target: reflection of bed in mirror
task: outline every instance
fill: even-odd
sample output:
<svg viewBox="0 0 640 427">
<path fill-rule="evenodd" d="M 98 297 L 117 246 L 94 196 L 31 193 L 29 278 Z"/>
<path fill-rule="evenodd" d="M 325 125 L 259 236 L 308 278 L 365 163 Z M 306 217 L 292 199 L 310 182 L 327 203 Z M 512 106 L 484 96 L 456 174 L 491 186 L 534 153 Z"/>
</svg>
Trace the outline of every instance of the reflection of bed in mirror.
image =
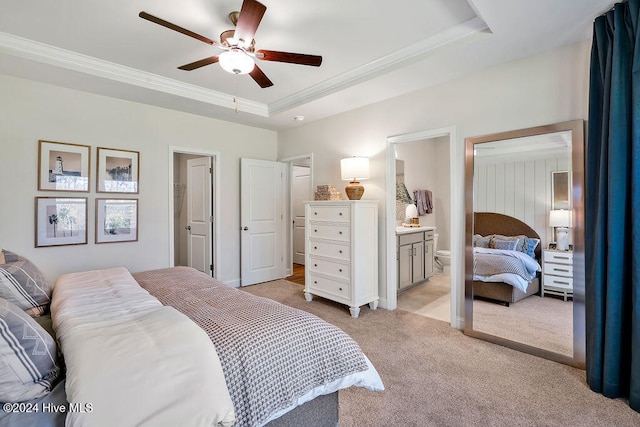
<svg viewBox="0 0 640 427">
<path fill-rule="evenodd" d="M 483 236 L 495 235 L 510 236 L 515 236 L 524 235 L 531 238 L 540 239 L 538 233 L 525 223 L 513 217 L 497 213 L 485 212 L 475 212 L 473 226 L 474 234 L 479 234 Z M 473 292 L 474 298 L 479 297 L 503 303 L 507 306 L 531 295 L 538 294 L 540 289 L 540 275 L 538 274 L 529 283 L 525 292 L 509 284 L 502 282 L 487 282 L 476 280 L 473 281 Z M 539 243 L 534 252 L 536 261 L 540 264 L 541 256 L 541 249 Z"/>
</svg>

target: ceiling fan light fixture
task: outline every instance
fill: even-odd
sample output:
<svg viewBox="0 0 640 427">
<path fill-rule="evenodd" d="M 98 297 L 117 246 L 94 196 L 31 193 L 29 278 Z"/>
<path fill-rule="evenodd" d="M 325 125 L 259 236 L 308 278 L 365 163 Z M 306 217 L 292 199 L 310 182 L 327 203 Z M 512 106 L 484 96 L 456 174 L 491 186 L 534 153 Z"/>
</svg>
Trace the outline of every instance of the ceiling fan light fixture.
<svg viewBox="0 0 640 427">
<path fill-rule="evenodd" d="M 251 72 L 255 65 L 254 59 L 241 49 L 233 48 L 224 52 L 219 55 L 219 65 L 226 71 L 233 74 L 247 74 Z"/>
</svg>

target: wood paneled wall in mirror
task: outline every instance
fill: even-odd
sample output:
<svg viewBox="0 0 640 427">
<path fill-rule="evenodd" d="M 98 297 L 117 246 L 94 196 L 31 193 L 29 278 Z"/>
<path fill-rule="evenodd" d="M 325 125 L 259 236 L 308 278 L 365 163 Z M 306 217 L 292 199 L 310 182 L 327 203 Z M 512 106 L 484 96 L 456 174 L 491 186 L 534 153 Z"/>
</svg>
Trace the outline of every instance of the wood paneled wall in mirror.
<svg viewBox="0 0 640 427">
<path fill-rule="evenodd" d="M 574 366 L 584 367 L 585 332 L 584 326 L 584 250 L 583 204 L 584 160 L 583 120 L 566 122 L 475 137 L 466 138 L 466 211 L 465 334 Z M 560 244 L 555 240 L 560 236 L 564 237 Z"/>
</svg>

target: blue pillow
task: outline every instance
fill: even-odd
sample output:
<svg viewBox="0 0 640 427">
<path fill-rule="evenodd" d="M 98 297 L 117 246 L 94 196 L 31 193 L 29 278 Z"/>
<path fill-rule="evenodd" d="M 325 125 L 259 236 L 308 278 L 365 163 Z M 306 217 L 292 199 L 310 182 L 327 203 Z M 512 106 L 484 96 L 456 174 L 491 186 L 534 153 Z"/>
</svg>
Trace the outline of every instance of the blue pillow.
<svg viewBox="0 0 640 427">
<path fill-rule="evenodd" d="M 517 246 L 518 242 L 517 240 L 509 240 L 493 239 L 492 241 L 494 249 L 507 250 L 515 250 Z"/>
<path fill-rule="evenodd" d="M 540 243 L 540 239 L 532 238 L 528 237 L 527 240 L 525 253 L 533 258 L 535 258 L 535 250 L 539 243 Z"/>
<path fill-rule="evenodd" d="M 48 394 L 52 389 L 60 373 L 60 369 L 57 363 L 57 351 L 54 339 L 32 318 L 14 304 L 0 297 L 0 402 L 21 402 L 42 397 Z"/>
</svg>

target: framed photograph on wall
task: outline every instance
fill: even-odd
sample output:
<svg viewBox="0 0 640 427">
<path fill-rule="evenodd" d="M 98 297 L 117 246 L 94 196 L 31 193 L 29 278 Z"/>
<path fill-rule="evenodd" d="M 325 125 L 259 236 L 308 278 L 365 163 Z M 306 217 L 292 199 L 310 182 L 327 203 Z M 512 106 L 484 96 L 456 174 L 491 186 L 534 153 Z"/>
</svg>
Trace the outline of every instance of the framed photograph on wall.
<svg viewBox="0 0 640 427">
<path fill-rule="evenodd" d="M 569 171 L 554 171 L 552 174 L 552 209 L 556 210 L 562 209 L 571 210 L 571 180 Z"/>
<path fill-rule="evenodd" d="M 112 149 L 97 147 L 97 192 L 120 193 L 138 194 L 139 168 L 139 151 Z"/>
<path fill-rule="evenodd" d="M 96 200 L 96 227 L 95 240 L 96 244 L 104 243 L 125 242 L 138 241 L 138 199 L 114 199 L 100 198 Z"/>
<path fill-rule="evenodd" d="M 41 247 L 87 244 L 87 198 L 59 197 L 35 197 L 36 225 L 35 247 Z"/>
<path fill-rule="evenodd" d="M 90 156 L 90 146 L 82 145 L 40 140 L 39 144 L 38 167 L 38 190 L 45 191 L 89 192 Z"/>
</svg>

